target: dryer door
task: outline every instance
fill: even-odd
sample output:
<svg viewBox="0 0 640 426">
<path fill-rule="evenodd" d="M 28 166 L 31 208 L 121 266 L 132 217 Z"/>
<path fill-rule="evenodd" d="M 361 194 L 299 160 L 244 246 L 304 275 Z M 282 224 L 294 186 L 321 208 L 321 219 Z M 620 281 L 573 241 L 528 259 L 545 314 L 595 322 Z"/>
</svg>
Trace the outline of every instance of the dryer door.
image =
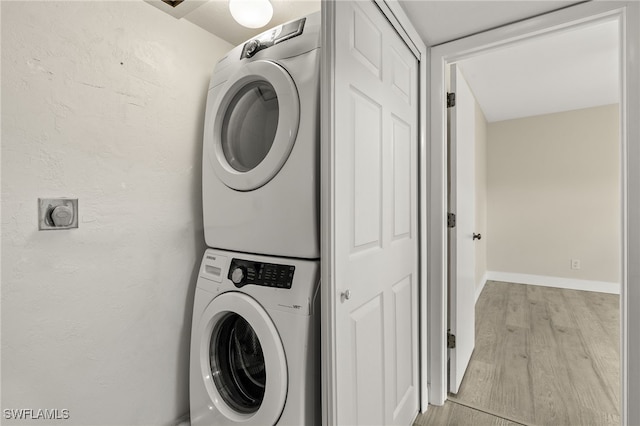
<svg viewBox="0 0 640 426">
<path fill-rule="evenodd" d="M 287 160 L 296 138 L 299 122 L 300 108 L 298 94 L 295 84 L 286 70 L 273 62 L 261 60 L 246 64 L 220 88 L 220 94 L 215 101 L 205 131 L 204 142 L 209 145 L 209 159 L 218 178 L 230 188 L 241 191 L 248 191 L 261 187 L 272 179 L 279 171 Z"/>
<path fill-rule="evenodd" d="M 276 328 L 265 310 L 251 296 L 238 292 L 229 292 L 216 297 L 205 310 L 200 323 L 200 356 L 201 376 L 210 398 L 212 404 L 231 424 L 258 425 L 276 424 L 284 408 L 288 384 L 288 379 L 285 355 L 282 343 Z"/>
</svg>

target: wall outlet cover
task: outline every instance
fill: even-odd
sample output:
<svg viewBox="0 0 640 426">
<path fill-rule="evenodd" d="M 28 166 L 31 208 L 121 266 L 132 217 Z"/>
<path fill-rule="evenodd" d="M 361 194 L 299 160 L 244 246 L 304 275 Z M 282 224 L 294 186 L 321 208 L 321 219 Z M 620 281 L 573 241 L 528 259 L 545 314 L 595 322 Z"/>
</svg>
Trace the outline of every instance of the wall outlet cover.
<svg viewBox="0 0 640 426">
<path fill-rule="evenodd" d="M 78 198 L 38 198 L 38 208 L 39 230 L 58 230 L 78 228 Z"/>
</svg>

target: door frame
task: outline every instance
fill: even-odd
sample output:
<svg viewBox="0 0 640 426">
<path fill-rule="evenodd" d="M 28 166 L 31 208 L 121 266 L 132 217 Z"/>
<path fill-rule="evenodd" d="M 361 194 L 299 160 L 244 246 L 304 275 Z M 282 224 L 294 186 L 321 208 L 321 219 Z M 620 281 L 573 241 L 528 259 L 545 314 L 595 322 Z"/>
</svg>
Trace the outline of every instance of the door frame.
<svg viewBox="0 0 640 426">
<path fill-rule="evenodd" d="M 622 179 L 622 225 L 621 348 L 622 424 L 640 424 L 640 406 L 628 402 L 640 400 L 640 332 L 637 328 L 630 330 L 629 324 L 640 324 L 640 265 L 637 261 L 640 257 L 640 125 L 636 119 L 640 114 L 640 3 L 632 1 L 615 2 L 587 2 L 496 29 L 437 46 L 431 48 L 430 89 L 430 126 L 429 185 L 421 195 L 428 195 L 429 209 L 422 212 L 421 219 L 426 226 L 429 235 L 427 263 L 421 267 L 428 272 L 428 303 L 420 309 L 429 313 L 429 403 L 442 406 L 447 398 L 446 318 L 447 314 L 447 254 L 446 225 L 447 191 L 446 114 L 445 101 L 446 97 L 445 68 L 448 64 L 531 38 L 602 20 L 618 20 L 620 24 L 620 79 L 621 83 L 620 124 Z"/>
<path fill-rule="evenodd" d="M 321 249 L 321 338 L 322 370 L 321 374 L 322 392 L 322 425 L 332 425 L 337 423 L 337 396 L 335 392 L 338 360 L 336 356 L 335 346 L 336 314 L 334 305 L 339 293 L 334 277 L 334 257 L 335 249 L 332 245 L 334 228 L 334 217 L 335 213 L 331 191 L 334 173 L 330 141 L 333 137 L 334 119 L 331 108 L 334 89 L 334 66 L 335 60 L 330 49 L 323 48 L 321 64 L 320 112 L 320 183 L 321 223 L 320 231 Z M 368 0 L 375 3 L 419 61 L 418 130 L 418 192 L 417 215 L 419 238 L 418 244 L 419 336 L 419 351 L 418 358 L 420 391 L 419 395 L 420 411 L 424 412 L 428 406 L 427 379 L 428 368 L 426 362 L 428 352 L 426 334 L 427 318 L 422 309 L 427 306 L 427 279 L 423 267 L 427 264 L 426 243 L 426 230 L 421 219 L 422 213 L 427 207 L 426 191 L 427 175 L 428 129 L 427 101 L 429 56 L 427 48 L 408 17 L 397 0 Z M 344 0 L 329 0 L 321 2 L 322 29 L 321 34 L 322 46 L 333 46 L 335 42 L 333 36 L 335 28 L 332 18 L 335 13 L 335 2 Z"/>
</svg>

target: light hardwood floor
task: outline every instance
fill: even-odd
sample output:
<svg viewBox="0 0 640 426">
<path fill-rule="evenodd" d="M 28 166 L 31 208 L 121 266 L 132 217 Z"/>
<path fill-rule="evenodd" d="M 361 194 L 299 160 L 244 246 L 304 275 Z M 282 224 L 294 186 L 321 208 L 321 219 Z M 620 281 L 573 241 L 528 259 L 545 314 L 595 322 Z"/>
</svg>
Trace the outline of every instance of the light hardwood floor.
<svg viewBox="0 0 640 426">
<path fill-rule="evenodd" d="M 454 425 L 493 426 L 528 426 L 518 422 L 514 422 L 496 415 L 484 412 L 479 409 L 473 408 L 447 400 L 443 406 L 430 406 L 427 414 L 419 417 L 414 424 L 414 426 L 447 425 Z"/>
<path fill-rule="evenodd" d="M 460 403 L 475 407 L 522 424 L 545 425 L 620 425 L 619 296 L 599 293 L 496 282 L 489 281 L 486 285 L 476 305 L 476 342 L 475 349 L 458 394 L 450 396 Z M 465 424 L 472 425 L 477 423 L 442 418 L 440 411 L 422 416 L 416 421 L 416 425 Z M 458 406 L 445 410 L 461 419 Z"/>
</svg>

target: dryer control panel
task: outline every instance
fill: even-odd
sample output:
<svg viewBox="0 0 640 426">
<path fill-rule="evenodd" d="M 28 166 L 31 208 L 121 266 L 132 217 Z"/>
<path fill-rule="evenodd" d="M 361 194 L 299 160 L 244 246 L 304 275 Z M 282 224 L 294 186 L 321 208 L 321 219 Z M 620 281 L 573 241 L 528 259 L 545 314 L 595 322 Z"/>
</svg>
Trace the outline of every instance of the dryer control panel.
<svg viewBox="0 0 640 426">
<path fill-rule="evenodd" d="M 232 258 L 227 278 L 231 280 L 236 287 L 240 288 L 246 285 L 254 285 L 278 288 L 289 289 L 292 287 L 292 283 L 295 270 L 295 266 L 249 261 L 236 258 Z"/>
<path fill-rule="evenodd" d="M 302 34 L 306 18 L 302 18 L 302 19 L 284 24 L 258 35 L 255 39 L 248 41 L 243 47 L 241 55 L 241 59 L 246 58 L 250 58 L 260 51 L 274 45 Z"/>
</svg>

